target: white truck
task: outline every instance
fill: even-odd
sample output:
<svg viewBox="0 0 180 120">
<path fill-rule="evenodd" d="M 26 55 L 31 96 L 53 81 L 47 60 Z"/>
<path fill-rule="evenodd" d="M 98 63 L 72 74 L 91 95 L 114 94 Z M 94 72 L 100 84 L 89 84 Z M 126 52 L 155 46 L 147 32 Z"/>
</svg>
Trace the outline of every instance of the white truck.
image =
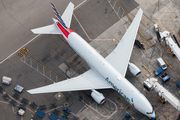
<svg viewBox="0 0 180 120">
<path fill-rule="evenodd" d="M 12 80 L 12 78 L 4 76 L 2 78 L 2 84 L 9 85 L 11 84 Z"/>
</svg>

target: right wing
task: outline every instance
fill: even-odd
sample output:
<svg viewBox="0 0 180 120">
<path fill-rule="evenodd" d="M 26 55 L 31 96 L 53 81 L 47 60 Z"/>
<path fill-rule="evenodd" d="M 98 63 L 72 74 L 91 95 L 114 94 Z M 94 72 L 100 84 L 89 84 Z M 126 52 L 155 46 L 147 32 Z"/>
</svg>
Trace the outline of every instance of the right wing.
<svg viewBox="0 0 180 120">
<path fill-rule="evenodd" d="M 141 8 L 140 8 L 133 21 L 126 32 L 123 37 L 120 41 L 116 48 L 105 58 L 112 66 L 124 76 L 125 76 L 127 69 L 128 64 L 129 62 L 133 47 L 134 43 L 137 33 L 141 19 L 142 15 L 143 12 Z"/>
<path fill-rule="evenodd" d="M 91 69 L 86 72 L 76 77 L 59 82 L 42 87 L 37 88 L 26 91 L 30 93 L 30 94 L 47 93 L 57 92 L 72 91 L 87 90 L 98 89 L 102 89 L 111 88 L 113 87 L 109 85 L 100 75 L 96 73 Z"/>
</svg>

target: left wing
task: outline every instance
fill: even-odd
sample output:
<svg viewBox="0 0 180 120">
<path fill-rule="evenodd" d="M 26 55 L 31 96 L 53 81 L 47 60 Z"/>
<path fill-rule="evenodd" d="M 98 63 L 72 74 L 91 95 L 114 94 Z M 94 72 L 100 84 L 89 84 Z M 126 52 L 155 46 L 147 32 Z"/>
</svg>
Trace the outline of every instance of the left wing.
<svg viewBox="0 0 180 120">
<path fill-rule="evenodd" d="M 133 21 L 126 32 L 123 37 L 120 41 L 116 48 L 105 58 L 112 66 L 124 76 L 125 76 L 127 69 L 128 64 L 129 62 L 133 47 L 134 43 L 137 33 L 141 19 L 142 15 L 143 12 L 141 8 L 140 8 Z"/>
<path fill-rule="evenodd" d="M 37 88 L 30 90 L 26 91 L 32 94 L 45 93 L 59 92 L 68 91 L 72 91 L 85 90 L 100 89 L 111 88 L 113 87 L 109 85 L 100 75 L 96 73 L 91 69 L 81 75 L 78 76 L 73 78 L 69 79 L 56 83 L 48 85 L 43 87 Z"/>
</svg>

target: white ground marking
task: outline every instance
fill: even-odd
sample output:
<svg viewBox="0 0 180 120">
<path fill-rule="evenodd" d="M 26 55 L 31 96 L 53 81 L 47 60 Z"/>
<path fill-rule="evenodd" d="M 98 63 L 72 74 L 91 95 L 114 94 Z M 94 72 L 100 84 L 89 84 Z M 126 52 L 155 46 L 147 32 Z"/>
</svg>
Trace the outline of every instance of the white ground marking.
<svg viewBox="0 0 180 120">
<path fill-rule="evenodd" d="M 39 34 L 33 38 L 21 47 L 14 52 L 10 55 L 1 61 L 0 64 L 1 64 L 5 61 L 11 57 L 21 49 L 26 46 L 26 45 L 30 43 L 42 34 Z"/>
<path fill-rule="evenodd" d="M 0 64 L 1 64 L 11 57 L 21 49 L 30 43 L 42 34 L 39 34 L 33 38 L 21 47 L 7 57 L 1 61 L 0 60 Z M 73 9 L 75 10 L 80 6 L 88 0 L 85 0 L 82 2 Z"/>
</svg>

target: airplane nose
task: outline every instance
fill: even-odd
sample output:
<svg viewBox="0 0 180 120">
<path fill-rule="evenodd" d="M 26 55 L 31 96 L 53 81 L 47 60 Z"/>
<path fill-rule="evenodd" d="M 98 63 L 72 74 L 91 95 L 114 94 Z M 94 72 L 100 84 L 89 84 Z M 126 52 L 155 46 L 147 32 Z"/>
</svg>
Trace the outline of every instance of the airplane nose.
<svg viewBox="0 0 180 120">
<path fill-rule="evenodd" d="M 154 110 L 152 114 L 147 114 L 147 116 L 151 118 L 155 118 L 155 113 Z"/>
<path fill-rule="evenodd" d="M 155 112 L 153 111 L 153 107 L 152 106 L 147 99 L 148 98 L 144 98 L 146 97 L 142 95 L 141 100 L 140 98 L 138 102 L 136 102 L 136 105 L 138 106 L 136 106 L 139 111 L 145 115 L 150 118 L 155 118 Z"/>
</svg>

